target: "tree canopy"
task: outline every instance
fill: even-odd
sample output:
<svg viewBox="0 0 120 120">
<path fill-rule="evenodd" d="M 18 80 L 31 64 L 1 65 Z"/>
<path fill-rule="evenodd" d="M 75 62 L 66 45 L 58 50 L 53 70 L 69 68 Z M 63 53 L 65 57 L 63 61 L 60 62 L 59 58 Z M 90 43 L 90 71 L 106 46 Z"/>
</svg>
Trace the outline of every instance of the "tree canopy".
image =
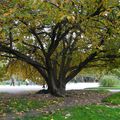
<svg viewBox="0 0 120 120">
<path fill-rule="evenodd" d="M 59 94 L 64 93 L 66 83 L 76 76 L 79 72 L 85 68 L 96 67 L 102 67 L 106 68 L 110 65 L 114 67 L 118 66 L 119 62 L 120 52 L 120 0 L 79 0 L 48 0 L 50 1 L 30 0 L 27 1 L 23 0 L 4 0 L 0 2 L 0 20 L 0 56 L 7 59 L 11 62 L 18 60 L 21 65 L 26 63 L 31 65 L 30 69 L 34 69 L 43 77 L 46 82 L 48 86 L 49 91 L 53 94 Z"/>
</svg>

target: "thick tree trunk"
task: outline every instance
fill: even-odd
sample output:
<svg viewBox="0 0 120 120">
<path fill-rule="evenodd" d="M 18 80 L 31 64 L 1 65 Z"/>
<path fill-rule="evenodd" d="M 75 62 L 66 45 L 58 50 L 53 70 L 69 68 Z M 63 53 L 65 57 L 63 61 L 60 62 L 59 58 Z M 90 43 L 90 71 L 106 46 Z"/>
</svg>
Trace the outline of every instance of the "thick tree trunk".
<svg viewBox="0 0 120 120">
<path fill-rule="evenodd" d="M 56 96 L 57 96 L 61 97 L 65 95 L 65 87 L 67 85 L 63 82 L 61 82 L 57 80 L 51 79 L 53 80 L 49 79 L 47 83 L 48 87 L 48 92 L 53 95 Z"/>
</svg>

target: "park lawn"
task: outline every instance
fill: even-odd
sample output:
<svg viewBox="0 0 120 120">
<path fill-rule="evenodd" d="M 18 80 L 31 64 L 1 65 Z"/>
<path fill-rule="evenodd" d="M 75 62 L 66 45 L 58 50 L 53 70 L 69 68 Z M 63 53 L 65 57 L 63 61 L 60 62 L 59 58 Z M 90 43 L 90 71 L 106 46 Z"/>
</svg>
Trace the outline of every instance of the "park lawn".
<svg viewBox="0 0 120 120">
<path fill-rule="evenodd" d="M 104 87 L 100 86 L 100 87 L 86 88 L 86 90 L 96 90 L 100 91 L 105 90 L 103 91 L 116 90 L 120 90 L 120 86 L 108 87 Z"/>
<path fill-rule="evenodd" d="M 66 109 L 60 110 L 53 114 L 44 115 L 36 117 L 32 116 L 27 116 L 22 119 L 15 119 L 18 120 L 119 120 L 120 118 L 120 108 L 119 106 L 113 107 L 115 106 L 108 106 L 108 104 L 104 104 L 106 105 L 94 105 L 78 106 L 70 107 Z M 120 105 L 120 92 L 118 93 L 114 93 L 111 95 L 103 99 L 102 102 L 109 103 L 112 105 L 113 104 Z"/>
<path fill-rule="evenodd" d="M 120 105 L 120 92 L 116 93 L 115 93 L 103 99 L 102 102 L 108 103 L 116 105 Z"/>
<path fill-rule="evenodd" d="M 9 114 L 14 113 L 12 114 L 17 114 L 21 113 L 20 114 L 34 110 L 41 110 L 41 108 L 43 108 L 53 104 L 57 104 L 60 100 L 61 102 L 61 99 L 57 99 L 56 97 L 56 99 L 52 99 L 48 101 L 49 100 L 41 100 L 41 98 L 36 98 L 38 99 L 29 97 L 28 98 L 26 97 L 8 97 L 8 99 L 4 99 L 0 98 L 0 115 L 5 114 Z"/>
<path fill-rule="evenodd" d="M 108 87 L 101 87 L 103 86 L 99 87 L 99 88 L 104 89 L 118 89 L 119 91 L 120 87 L 120 86 Z"/>
<path fill-rule="evenodd" d="M 14 113 L 19 112 L 26 112 L 32 109 L 36 109 L 41 107 L 45 105 L 46 103 L 44 101 L 40 101 L 40 102 L 37 100 L 32 101 L 34 100 L 28 100 L 24 98 L 25 99 L 19 99 L 13 98 L 15 99 L 11 99 L 6 102 L 8 103 L 5 103 L 1 101 L 0 104 L 0 113 L 7 113 L 16 112 Z"/>
<path fill-rule="evenodd" d="M 29 116 L 27 116 L 23 119 L 19 119 L 19 118 L 15 120 L 119 120 L 120 118 L 120 108 L 114 108 L 106 106 L 100 105 L 88 105 L 86 106 L 79 106 L 71 107 L 67 109 L 61 110 L 53 114 L 49 115 L 35 117 Z"/>
<path fill-rule="evenodd" d="M 47 113 L 41 112 L 44 108 L 49 108 L 51 107 L 49 106 L 54 104 L 56 108 L 58 105 L 58 103 L 60 103 L 64 100 L 63 98 L 59 98 L 46 95 L 46 97 L 43 96 L 45 95 L 35 96 L 37 95 L 27 96 L 13 97 L 7 96 L 2 98 L 2 96 L 1 94 L 0 101 L 0 115 L 5 114 L 10 114 L 14 115 L 16 114 L 17 116 L 15 116 L 16 120 L 67 120 L 65 119 L 72 120 L 119 120 L 120 118 L 120 107 L 119 109 L 120 101 L 120 93 L 114 93 L 111 95 L 110 93 L 108 97 L 107 97 L 102 100 L 103 103 L 104 101 L 104 104 L 91 104 L 90 106 L 89 102 L 86 106 L 82 105 L 83 106 L 77 105 L 79 106 L 74 105 L 70 107 L 66 107 L 66 105 L 65 105 L 61 108 L 58 107 L 56 110 L 53 109 L 54 112 L 50 112 L 50 111 L 46 109 L 47 111 Z M 89 91 L 86 91 L 87 94 L 80 94 L 81 92 L 80 93 L 76 95 L 80 95 L 80 96 L 76 98 L 73 94 L 70 98 L 71 100 L 73 95 L 75 98 L 73 99 L 80 100 L 78 99 L 81 95 L 81 99 L 83 99 L 82 96 L 85 95 L 87 100 L 89 99 L 88 96 L 88 94 L 93 94 L 96 96 L 92 97 L 94 100 L 98 93 L 102 98 L 103 93 L 105 93 L 107 95 L 106 92 L 100 93 L 102 92 L 97 90 L 96 93 L 94 90 L 94 92 L 92 91 L 89 93 Z M 31 110 L 33 112 L 38 111 L 38 113 L 36 114 L 31 114 Z M 116 106 L 114 106 L 114 102 L 110 102 L 112 101 L 115 101 Z M 19 114 L 23 114 L 19 116 L 19 119 L 18 117 Z M 84 91 L 82 91 L 82 93 L 86 92 Z M 70 97 L 66 97 L 66 99 L 68 98 Z M 108 103 L 110 103 L 110 107 L 109 105 Z M 69 104 L 69 102 L 66 103 Z M 78 92 L 77 90 L 76 93 Z M 2 99 L 5 98 L 7 99 Z"/>
</svg>

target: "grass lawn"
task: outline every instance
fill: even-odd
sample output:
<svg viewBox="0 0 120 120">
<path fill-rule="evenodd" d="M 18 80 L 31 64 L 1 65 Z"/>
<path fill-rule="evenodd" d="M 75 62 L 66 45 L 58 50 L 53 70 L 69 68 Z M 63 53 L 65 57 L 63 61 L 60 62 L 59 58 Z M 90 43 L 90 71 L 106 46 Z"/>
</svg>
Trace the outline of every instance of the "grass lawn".
<svg viewBox="0 0 120 120">
<path fill-rule="evenodd" d="M 58 112 L 57 112 L 54 114 L 46 116 L 32 117 L 30 117 L 28 116 L 23 119 L 22 120 L 119 120 L 120 118 L 120 108 L 111 108 L 106 106 L 94 105 L 89 105 L 89 106 L 73 107 L 72 107 L 68 109 L 62 110 Z M 17 120 L 21 120 L 22 119 L 15 119 Z"/>
<path fill-rule="evenodd" d="M 15 114 L 20 114 L 33 110 L 42 110 L 40 109 L 50 105 L 55 104 L 61 100 L 59 99 L 52 99 L 48 101 L 49 100 L 44 100 L 38 97 L 37 99 L 33 97 L 31 98 L 23 96 L 25 97 L 17 97 L 13 96 L 15 97 L 9 97 L 5 99 L 0 98 L 0 115 L 5 114 L 12 114 L 10 113 Z"/>
<path fill-rule="evenodd" d="M 12 96 L 5 95 L 5 96 L 1 94 L 0 99 L 0 119 L 3 114 L 9 115 L 13 115 L 16 120 L 120 120 L 120 92 L 118 93 L 113 93 L 112 96 L 110 92 L 108 95 L 108 92 L 99 90 L 95 91 L 86 91 L 82 90 L 84 91 L 71 91 L 70 94 L 72 96 L 68 96 L 64 98 L 58 98 L 48 95 L 39 95 L 17 96 Z M 72 105 L 68 106 L 66 106 L 70 104 L 71 100 L 73 100 Z M 99 104 L 101 100 L 105 103 L 103 104 Z M 78 101 L 79 104 L 74 104 L 75 101 Z M 97 102 L 93 103 L 91 102 L 95 100 L 97 100 Z M 41 111 L 45 109 L 43 108 L 47 108 L 45 110 L 47 111 L 43 112 Z M 62 105 L 62 107 L 58 107 L 60 105 Z M 84 105 L 83 103 L 88 103 Z M 53 107 L 50 106 L 52 105 Z"/>
<path fill-rule="evenodd" d="M 46 103 L 43 101 L 38 102 L 40 101 L 38 100 L 36 100 L 32 101 L 34 100 L 21 99 L 17 99 L 13 98 L 15 99 L 9 99 L 11 100 L 7 101 L 7 103 L 0 102 L 0 113 L 7 113 L 16 112 L 14 113 L 21 112 L 26 112 L 32 109 L 36 109 L 41 107 L 45 105 Z"/>
<path fill-rule="evenodd" d="M 116 105 L 120 105 L 120 92 L 113 94 L 103 99 L 102 101 L 108 103 Z"/>
<path fill-rule="evenodd" d="M 110 87 L 104 87 L 100 86 L 100 87 L 88 88 L 85 89 L 90 90 L 107 90 L 111 89 L 112 90 L 113 89 L 120 90 L 120 86 Z"/>
<path fill-rule="evenodd" d="M 78 106 L 70 107 L 66 109 L 60 110 L 53 114 L 44 115 L 35 117 L 29 116 L 24 117 L 22 120 L 118 120 L 120 119 L 120 108 L 116 106 L 117 107 L 114 107 L 106 105 L 88 105 L 84 106 Z M 115 93 L 103 99 L 102 102 L 106 102 L 114 105 L 115 104 L 120 105 L 120 91 L 119 93 Z M 15 119 L 17 120 L 21 120 L 22 119 L 17 118 L 19 119 Z"/>
<path fill-rule="evenodd" d="M 105 89 L 120 89 L 120 86 L 116 86 L 112 87 L 100 87 L 98 88 Z"/>
</svg>

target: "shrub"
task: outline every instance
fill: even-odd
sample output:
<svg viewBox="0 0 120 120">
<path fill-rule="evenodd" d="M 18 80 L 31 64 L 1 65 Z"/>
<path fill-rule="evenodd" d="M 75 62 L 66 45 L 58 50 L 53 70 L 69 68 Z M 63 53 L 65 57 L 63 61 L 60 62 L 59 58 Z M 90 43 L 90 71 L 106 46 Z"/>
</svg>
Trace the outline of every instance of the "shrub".
<svg viewBox="0 0 120 120">
<path fill-rule="evenodd" d="M 118 81 L 120 81 L 116 76 L 110 75 L 106 75 L 102 77 L 100 81 L 100 85 L 104 87 L 112 87 L 117 86 L 120 82 Z"/>
</svg>

